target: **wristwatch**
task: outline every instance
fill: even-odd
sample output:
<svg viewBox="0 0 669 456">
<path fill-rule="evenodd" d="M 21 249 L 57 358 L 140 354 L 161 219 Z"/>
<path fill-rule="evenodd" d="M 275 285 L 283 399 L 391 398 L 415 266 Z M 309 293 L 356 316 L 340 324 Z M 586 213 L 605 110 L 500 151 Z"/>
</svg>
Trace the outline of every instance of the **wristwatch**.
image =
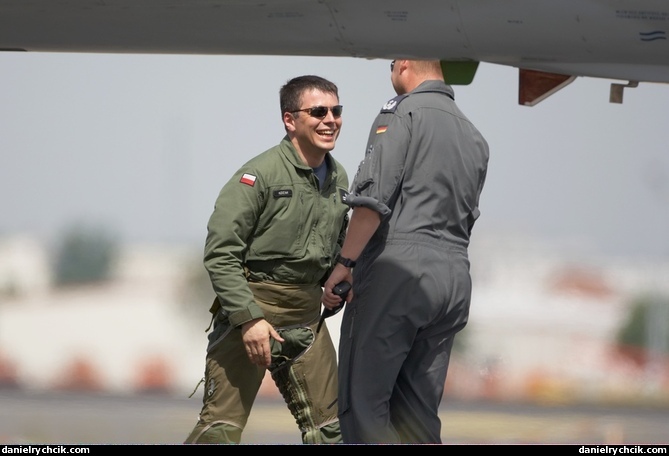
<svg viewBox="0 0 669 456">
<path fill-rule="evenodd" d="M 335 259 L 336 262 L 339 263 L 348 268 L 352 268 L 356 266 L 356 261 L 354 261 L 348 258 L 344 257 L 339 254 L 338 253 Z"/>
</svg>

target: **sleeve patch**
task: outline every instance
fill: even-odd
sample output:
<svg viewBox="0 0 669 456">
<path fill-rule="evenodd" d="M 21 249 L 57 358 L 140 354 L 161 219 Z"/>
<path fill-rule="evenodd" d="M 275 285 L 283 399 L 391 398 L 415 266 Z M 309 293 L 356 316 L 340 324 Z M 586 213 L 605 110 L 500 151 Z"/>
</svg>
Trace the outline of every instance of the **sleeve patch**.
<svg viewBox="0 0 669 456">
<path fill-rule="evenodd" d="M 381 113 L 394 113 L 397 108 L 397 107 L 402 100 L 408 96 L 408 94 L 402 94 L 404 95 L 399 95 L 393 98 L 384 104 L 381 110 Z"/>
<path fill-rule="evenodd" d="M 242 183 L 250 186 L 254 186 L 257 177 L 254 175 L 246 173 L 244 173 L 241 178 L 240 181 Z"/>
<path fill-rule="evenodd" d="M 376 134 L 386 133 L 388 126 L 386 125 L 381 125 L 383 126 L 378 126 L 376 130 Z"/>
</svg>

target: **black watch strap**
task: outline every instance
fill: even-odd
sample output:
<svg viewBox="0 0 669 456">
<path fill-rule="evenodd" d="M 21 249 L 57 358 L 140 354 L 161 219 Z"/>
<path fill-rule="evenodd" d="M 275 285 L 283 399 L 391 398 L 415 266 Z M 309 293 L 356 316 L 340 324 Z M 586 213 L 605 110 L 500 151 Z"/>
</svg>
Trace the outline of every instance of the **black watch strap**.
<svg viewBox="0 0 669 456">
<path fill-rule="evenodd" d="M 342 256 L 338 254 L 335 259 L 336 262 L 341 264 L 348 268 L 352 268 L 356 266 L 356 261 L 354 261 L 348 258 Z"/>
</svg>

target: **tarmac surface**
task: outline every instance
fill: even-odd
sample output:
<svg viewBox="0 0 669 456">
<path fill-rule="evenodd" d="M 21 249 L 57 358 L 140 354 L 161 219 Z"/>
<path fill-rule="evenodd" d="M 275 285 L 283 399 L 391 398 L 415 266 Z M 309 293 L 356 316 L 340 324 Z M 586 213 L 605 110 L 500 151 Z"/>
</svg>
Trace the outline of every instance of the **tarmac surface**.
<svg viewBox="0 0 669 456">
<path fill-rule="evenodd" d="M 81 393 L 50 393 L 0 389 L 0 444 L 181 444 L 195 424 L 200 407 L 200 397 L 183 398 L 159 394 L 128 396 L 116 396 Z M 561 444 L 620 445 L 635 444 L 668 446 L 669 442 L 669 409 L 648 407 L 542 406 L 519 404 L 460 402 L 447 398 L 441 403 L 442 435 L 444 444 Z M 300 434 L 291 415 L 281 400 L 258 398 L 242 438 L 242 444 L 271 445 L 300 444 Z"/>
</svg>

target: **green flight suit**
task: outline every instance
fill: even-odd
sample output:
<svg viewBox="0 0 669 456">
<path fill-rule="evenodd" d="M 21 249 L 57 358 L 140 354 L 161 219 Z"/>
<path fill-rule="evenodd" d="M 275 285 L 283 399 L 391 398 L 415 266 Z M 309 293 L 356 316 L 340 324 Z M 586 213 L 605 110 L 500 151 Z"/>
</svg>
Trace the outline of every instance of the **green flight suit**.
<svg viewBox="0 0 669 456">
<path fill-rule="evenodd" d="M 242 166 L 221 190 L 209 221 L 204 259 L 216 296 L 212 310 L 214 327 L 209 336 L 205 373 L 203 405 L 197 425 L 185 442 L 194 443 L 239 442 L 266 370 L 250 363 L 242 343 L 240 325 L 254 319 L 263 317 L 275 327 L 285 340 L 283 345 L 272 339 L 272 364 L 269 369 L 300 429 L 303 443 L 335 443 L 341 441 L 337 413 L 337 374 L 336 351 L 326 327 L 315 333 L 321 307 L 322 282 L 326 277 L 340 248 L 347 228 L 349 207 L 343 202 L 348 186 L 348 178 L 343 167 L 328 153 L 325 158 L 328 165 L 327 178 L 321 184 L 311 168 L 303 163 L 287 136 L 280 144 L 255 157 Z"/>
</svg>

